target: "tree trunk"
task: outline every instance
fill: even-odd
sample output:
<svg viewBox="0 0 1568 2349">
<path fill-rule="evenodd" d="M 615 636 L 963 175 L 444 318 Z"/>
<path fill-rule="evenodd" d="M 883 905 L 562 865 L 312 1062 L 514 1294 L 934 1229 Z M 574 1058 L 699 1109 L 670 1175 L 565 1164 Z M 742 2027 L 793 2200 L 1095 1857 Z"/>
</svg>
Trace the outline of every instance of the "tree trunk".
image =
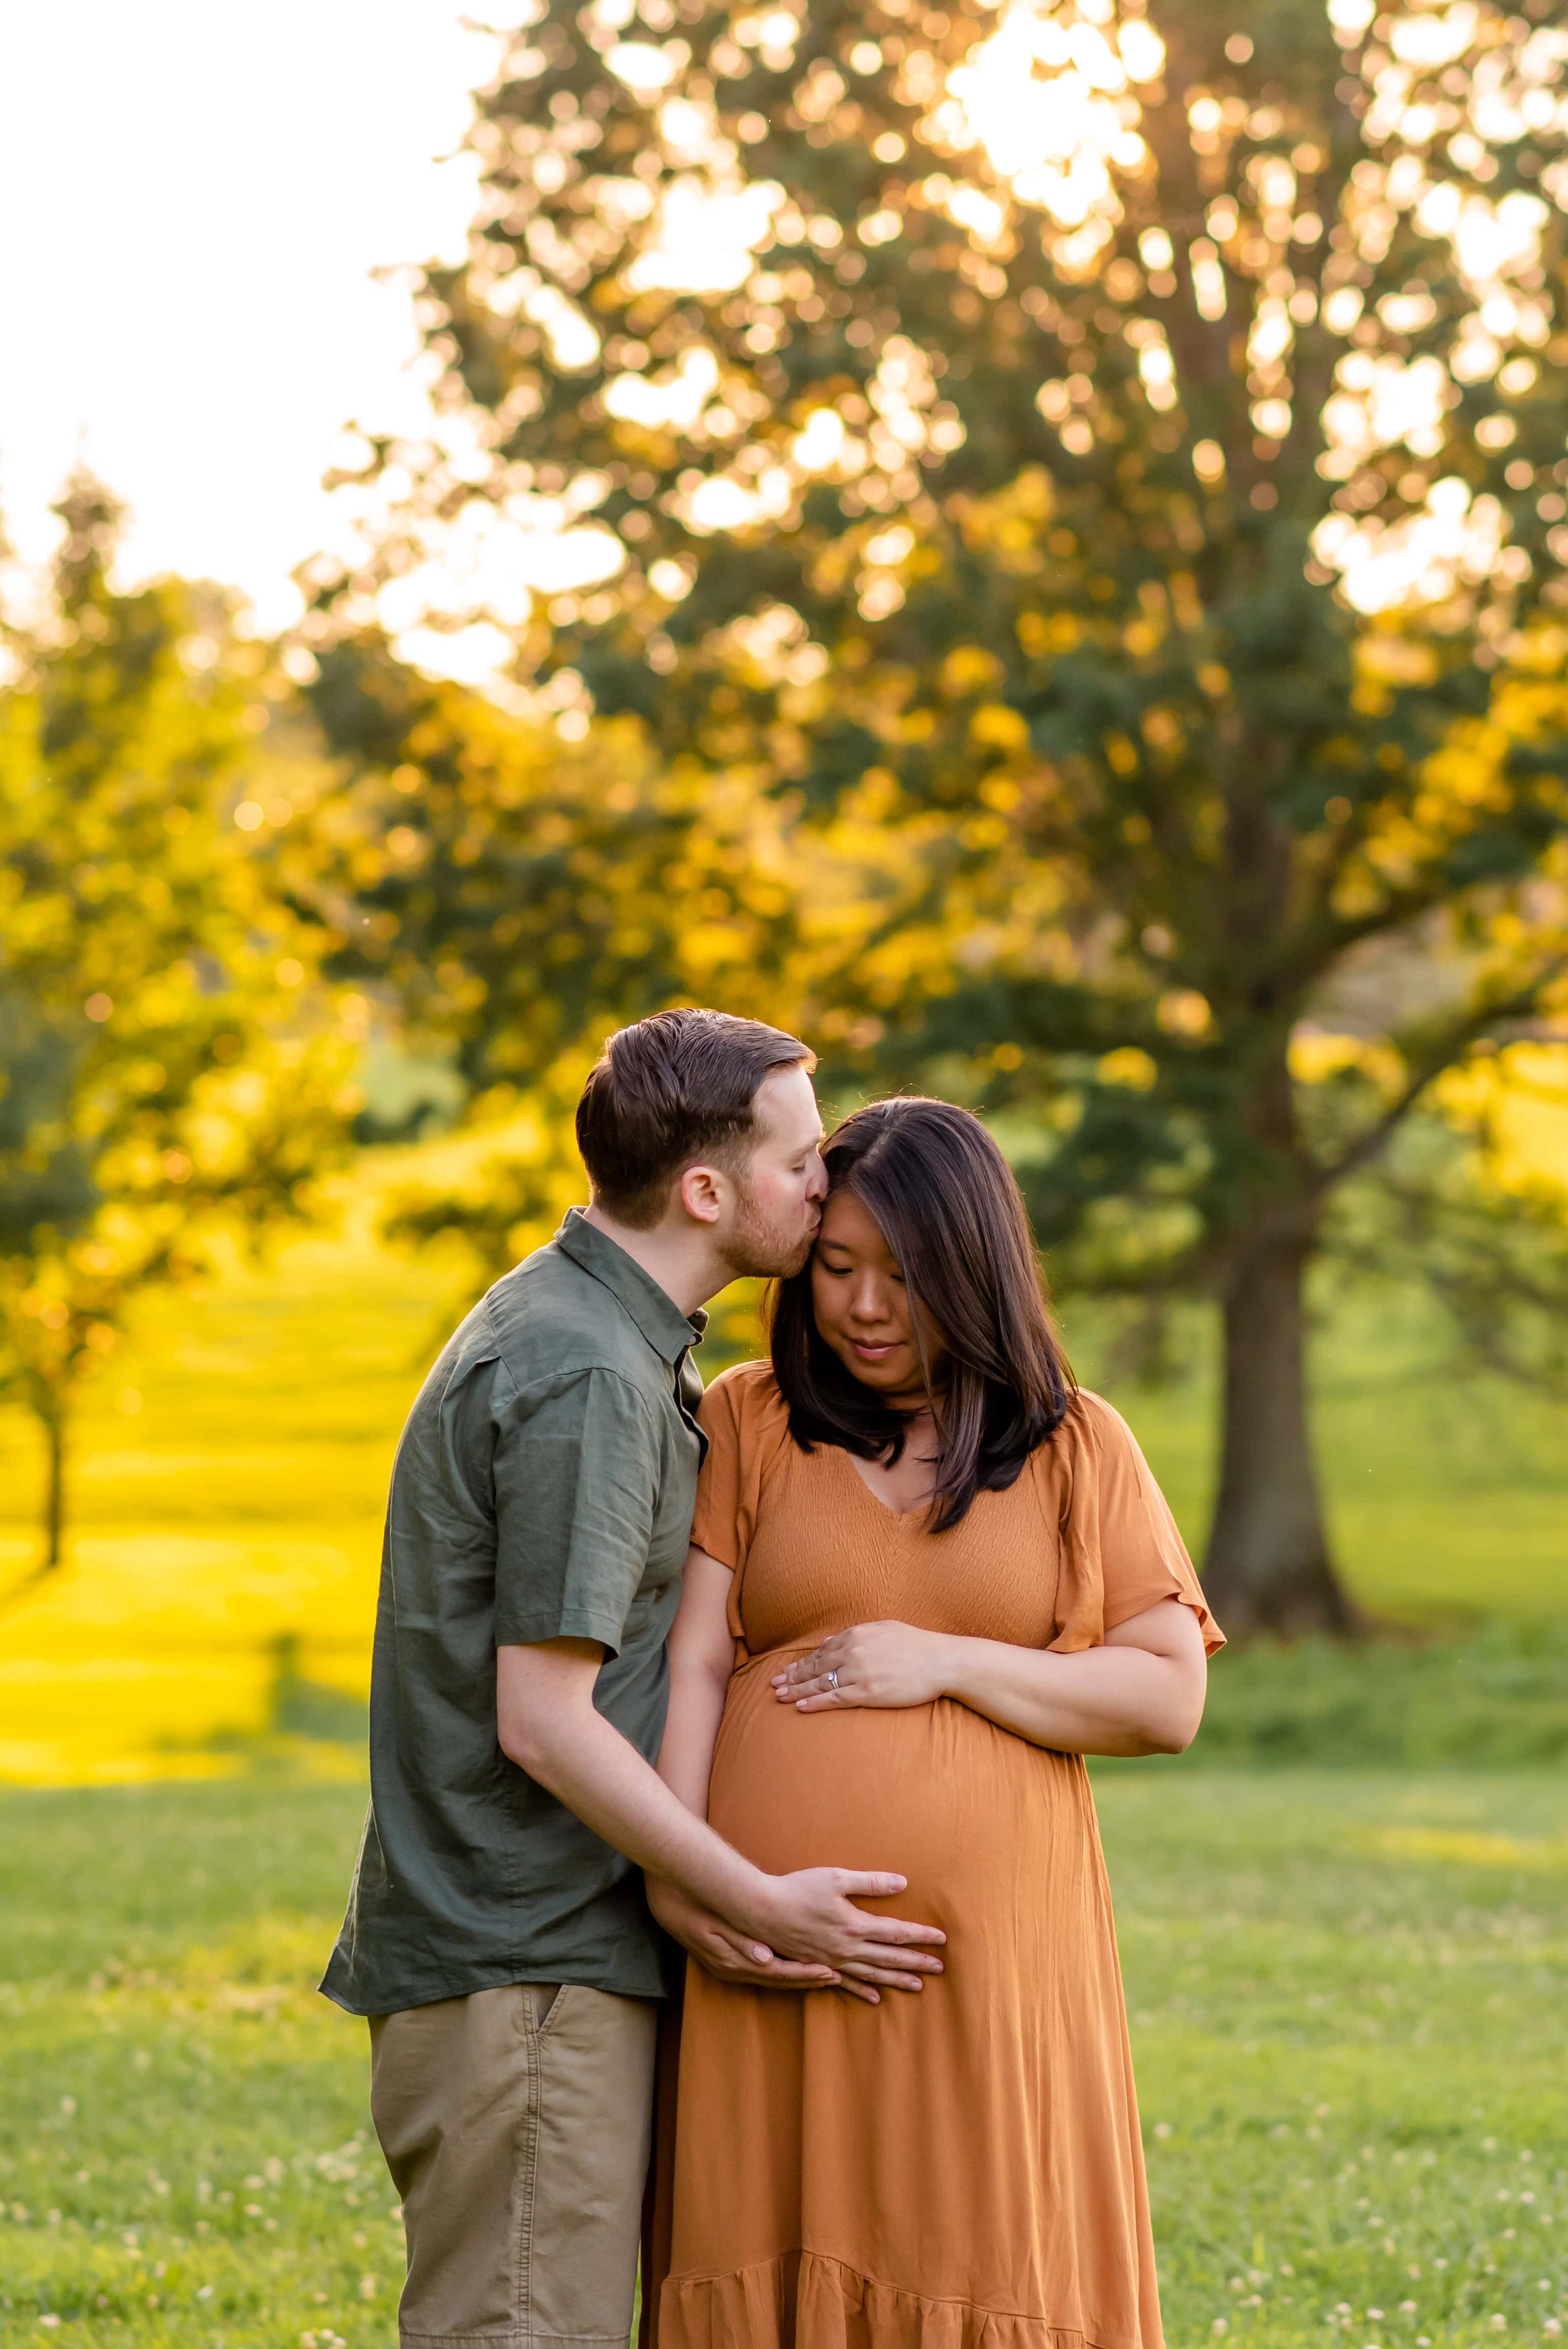
<svg viewBox="0 0 1568 2349">
<path fill-rule="evenodd" d="M 23 1600 L 63 1564 L 66 1509 L 67 1413 L 57 1395 L 51 1392 L 46 1406 L 34 1394 L 28 1398 L 44 1438 L 46 1452 L 46 1479 L 42 1554 L 36 1564 L 0 1595 L 0 1609 L 7 1609 Z"/>
<path fill-rule="evenodd" d="M 64 1553 L 66 1463 L 66 1415 L 63 1409 L 56 1409 L 41 1416 L 46 1448 L 45 1520 L 45 1550 L 39 1571 L 45 1575 L 60 1568 Z"/>
<path fill-rule="evenodd" d="M 1274 1233 L 1240 1255 L 1222 1301 L 1225 1341 L 1222 1466 L 1203 1580 L 1220 1621 L 1230 1632 L 1346 1631 L 1354 1617 L 1330 1563 L 1308 1427 L 1305 1355 L 1304 1277 L 1312 1242 L 1300 1233 Z"/>
</svg>

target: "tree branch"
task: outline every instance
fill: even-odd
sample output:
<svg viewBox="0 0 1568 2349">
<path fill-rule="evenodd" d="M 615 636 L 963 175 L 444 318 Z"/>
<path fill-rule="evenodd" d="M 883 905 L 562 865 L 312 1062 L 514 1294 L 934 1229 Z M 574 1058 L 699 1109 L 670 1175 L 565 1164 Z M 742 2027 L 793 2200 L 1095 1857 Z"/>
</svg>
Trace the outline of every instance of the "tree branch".
<svg viewBox="0 0 1568 2349">
<path fill-rule="evenodd" d="M 1542 988 L 1568 970 L 1567 953 L 1553 958 L 1530 983 L 1509 998 L 1477 1008 L 1466 1019 L 1449 1030 L 1441 1046 L 1429 1052 L 1418 1070 L 1383 1114 L 1333 1161 L 1317 1163 L 1312 1177 L 1312 1189 L 1320 1197 L 1348 1175 L 1371 1164 L 1438 1077 L 1460 1061 L 1466 1048 L 1498 1021 L 1523 1017 L 1536 1008 Z"/>
</svg>

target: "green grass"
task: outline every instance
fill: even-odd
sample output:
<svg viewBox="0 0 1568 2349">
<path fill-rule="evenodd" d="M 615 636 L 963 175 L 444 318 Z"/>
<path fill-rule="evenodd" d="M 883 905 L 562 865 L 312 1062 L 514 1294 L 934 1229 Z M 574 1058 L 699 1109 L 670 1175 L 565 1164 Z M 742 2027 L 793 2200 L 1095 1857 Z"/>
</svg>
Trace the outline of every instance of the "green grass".
<svg viewBox="0 0 1568 2349">
<path fill-rule="evenodd" d="M 278 1637 L 297 1635 L 310 1675 L 363 1695 L 367 1678 L 384 1500 L 397 1431 L 435 1349 L 435 1328 L 459 1293 L 450 1261 L 411 1263 L 374 1246 L 364 1202 L 353 1201 L 346 1231 L 296 1242 L 258 1266 L 235 1257 L 210 1284 L 147 1300 L 135 1340 L 86 1393 L 73 1450 L 71 1537 L 66 1569 L 0 1613 L 0 1776 L 44 1784 L 136 1774 L 140 1758 L 224 1733 L 254 1733 L 263 1719 Z M 16 1413 L 0 1413 L 0 1584 L 21 1578 L 36 1553 L 37 1449 L 32 1427 Z"/>
<path fill-rule="evenodd" d="M 1231 2339 L 1403 2349 L 1557 2341 L 1568 2312 L 1568 1785 L 1562 1777 L 1214 1772 L 1159 1764 L 1101 1766 L 1096 1787 L 1117 1898 L 1172 2349 Z M 5 1916 L 0 2166 L 0 2344 L 101 2343 L 118 2349 L 335 2349 L 391 2344 L 400 2240 L 365 2108 L 365 2035 L 311 1988 L 335 1929 L 360 1811 L 359 1789 L 254 1778 L 222 1785 L 15 1793 L 0 1799 L 0 1905 Z"/>
<path fill-rule="evenodd" d="M 314 1993 L 343 1892 L 362 1795 L 358 1787 L 295 1786 L 258 1778 L 224 1785 L 11 1795 L 0 1804 L 0 1902 L 7 1920 L 4 2020 L 5 2095 L 0 2127 L 0 2196 L 11 2212 L 0 2242 L 0 2342 L 52 2340 L 47 2313 L 77 2340 L 298 2344 L 302 2332 L 331 2330 L 356 2345 L 389 2339 L 402 2240 L 366 2115 L 364 2030 Z"/>
<path fill-rule="evenodd" d="M 1561 1778 L 1223 1777 L 1155 1764 L 1101 1770 L 1098 1793 L 1117 1896 L 1170 2333 L 1177 2344 L 1232 2334 L 1275 2344 L 1344 2339 L 1356 2344 L 1553 2340 L 1568 2316 L 1568 2117 L 1563 2093 L 1568 2043 L 1568 1787 Z"/>
<path fill-rule="evenodd" d="M 1496 1620 L 1474 1637 L 1402 1641 L 1261 1643 L 1226 1652 L 1212 1670 L 1203 1727 L 1188 1766 L 1308 1764 L 1332 1767 L 1467 1765 L 1492 1769 L 1568 1761 L 1568 1623 Z"/>
</svg>

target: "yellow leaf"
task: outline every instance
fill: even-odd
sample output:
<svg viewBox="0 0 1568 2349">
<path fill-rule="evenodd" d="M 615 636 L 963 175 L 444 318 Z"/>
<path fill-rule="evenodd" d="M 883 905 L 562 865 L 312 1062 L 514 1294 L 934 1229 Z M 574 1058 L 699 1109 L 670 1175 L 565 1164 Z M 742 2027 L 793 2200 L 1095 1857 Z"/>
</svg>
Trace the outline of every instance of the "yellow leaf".
<svg viewBox="0 0 1568 2349">
<path fill-rule="evenodd" d="M 1022 749 L 1028 740 L 1028 725 L 1020 712 L 1005 705 L 991 703 L 983 705 L 973 713 L 970 723 L 971 737 L 976 743 L 1007 751 Z"/>
</svg>

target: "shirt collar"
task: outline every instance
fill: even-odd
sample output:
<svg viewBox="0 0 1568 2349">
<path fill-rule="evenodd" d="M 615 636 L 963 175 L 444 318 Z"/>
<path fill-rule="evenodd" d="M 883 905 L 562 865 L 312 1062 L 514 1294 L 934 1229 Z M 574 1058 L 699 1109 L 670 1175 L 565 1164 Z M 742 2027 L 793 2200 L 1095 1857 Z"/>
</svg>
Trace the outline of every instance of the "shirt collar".
<svg viewBox="0 0 1568 2349">
<path fill-rule="evenodd" d="M 665 1290 L 612 1238 L 586 1220 L 583 1209 L 572 1207 L 555 1236 L 555 1244 L 611 1292 L 656 1352 L 671 1365 L 704 1336 L 708 1316 L 700 1309 L 686 1317 Z"/>
</svg>

